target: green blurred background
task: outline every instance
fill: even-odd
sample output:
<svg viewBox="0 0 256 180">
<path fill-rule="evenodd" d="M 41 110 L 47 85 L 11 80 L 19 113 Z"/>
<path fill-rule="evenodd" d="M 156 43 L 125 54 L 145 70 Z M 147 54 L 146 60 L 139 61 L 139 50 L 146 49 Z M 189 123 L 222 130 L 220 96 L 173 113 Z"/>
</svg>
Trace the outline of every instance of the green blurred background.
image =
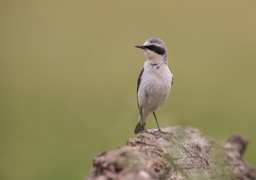
<svg viewBox="0 0 256 180">
<path fill-rule="evenodd" d="M 98 154 L 124 145 L 127 139 L 134 136 L 133 130 L 137 121 L 136 86 L 137 78 L 145 58 L 142 52 L 134 48 L 134 45 L 143 43 L 148 37 L 161 37 L 165 42 L 169 51 L 169 62 L 175 77 L 174 83 L 169 100 L 165 106 L 157 112 L 161 126 L 184 125 L 197 127 L 208 136 L 223 140 L 234 134 L 243 134 L 251 141 L 245 156 L 247 162 L 256 168 L 256 115 L 255 111 L 256 95 L 255 73 L 256 63 L 256 1 L 249 0 L 209 1 L 202 0 L 186 1 L 181 0 L 159 1 L 85 1 L 79 0 L 71 1 L 49 0 L 43 1 L 21 0 L 0 0 L 0 180 L 83 179 L 92 167 L 92 158 Z M 157 128 L 152 116 L 151 115 L 147 128 Z"/>
</svg>

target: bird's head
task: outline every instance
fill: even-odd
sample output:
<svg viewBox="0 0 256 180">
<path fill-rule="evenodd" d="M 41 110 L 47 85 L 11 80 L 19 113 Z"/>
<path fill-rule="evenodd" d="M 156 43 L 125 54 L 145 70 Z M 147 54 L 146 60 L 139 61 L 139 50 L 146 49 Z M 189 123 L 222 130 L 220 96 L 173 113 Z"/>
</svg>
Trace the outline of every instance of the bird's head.
<svg viewBox="0 0 256 180">
<path fill-rule="evenodd" d="M 149 59 L 147 60 L 154 61 L 156 63 L 163 61 L 164 63 L 168 63 L 167 54 L 167 50 L 165 45 L 163 41 L 159 38 L 148 38 L 143 45 L 137 45 L 134 47 L 138 48 L 143 49 L 145 56 Z"/>
</svg>

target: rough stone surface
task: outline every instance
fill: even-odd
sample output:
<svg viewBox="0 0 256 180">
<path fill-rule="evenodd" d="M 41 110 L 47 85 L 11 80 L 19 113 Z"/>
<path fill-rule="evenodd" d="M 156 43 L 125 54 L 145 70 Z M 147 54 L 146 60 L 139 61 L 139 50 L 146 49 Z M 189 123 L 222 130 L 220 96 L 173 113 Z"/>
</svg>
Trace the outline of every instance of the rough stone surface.
<svg viewBox="0 0 256 180">
<path fill-rule="evenodd" d="M 244 162 L 242 156 L 245 151 L 248 142 L 244 137 L 237 135 L 230 138 L 226 142 L 222 143 L 216 141 L 203 135 L 199 130 L 191 127 L 176 126 L 163 129 L 163 132 L 159 132 L 155 130 L 151 130 L 147 132 L 140 133 L 135 137 L 129 139 L 126 146 L 117 149 L 109 152 L 103 153 L 93 159 L 93 169 L 86 179 L 93 180 L 166 180 L 202 180 L 206 179 L 227 180 L 256 180 L 256 172 Z"/>
</svg>

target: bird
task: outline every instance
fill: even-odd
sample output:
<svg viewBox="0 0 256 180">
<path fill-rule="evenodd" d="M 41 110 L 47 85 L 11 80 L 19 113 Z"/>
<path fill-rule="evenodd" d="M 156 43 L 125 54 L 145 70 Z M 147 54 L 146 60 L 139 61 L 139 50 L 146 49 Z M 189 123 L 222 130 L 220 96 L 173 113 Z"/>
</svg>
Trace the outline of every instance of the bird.
<svg viewBox="0 0 256 180">
<path fill-rule="evenodd" d="M 162 132 L 157 119 L 155 111 L 165 104 L 168 98 L 173 82 L 174 77 L 170 68 L 168 65 L 168 55 L 166 46 L 162 39 L 153 37 L 146 40 L 143 45 L 136 45 L 135 47 L 143 50 L 144 54 L 147 59 L 144 63 L 142 70 L 140 72 L 137 82 L 137 101 L 139 112 L 138 122 L 134 130 L 134 133 L 137 134 L 140 132 L 147 132 L 146 126 L 146 122 L 150 114 L 153 113 L 156 123 L 158 127 L 158 131 Z"/>
</svg>

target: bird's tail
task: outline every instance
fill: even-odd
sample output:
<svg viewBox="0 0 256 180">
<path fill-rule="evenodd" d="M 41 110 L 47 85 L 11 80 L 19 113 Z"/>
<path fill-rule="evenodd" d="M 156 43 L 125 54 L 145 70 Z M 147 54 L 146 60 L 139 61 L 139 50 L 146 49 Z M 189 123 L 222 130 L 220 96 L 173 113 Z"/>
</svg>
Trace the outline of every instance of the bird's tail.
<svg viewBox="0 0 256 180">
<path fill-rule="evenodd" d="M 142 113 L 142 109 L 141 109 L 138 120 L 138 122 L 134 130 L 134 133 L 137 134 L 142 131 L 146 130 L 145 125 L 146 127 L 146 121 L 149 114 L 150 113 L 148 113 L 144 111 Z"/>
<path fill-rule="evenodd" d="M 144 126 L 139 122 L 138 122 L 134 130 L 134 133 L 137 134 L 142 131 L 144 130 Z"/>
</svg>

